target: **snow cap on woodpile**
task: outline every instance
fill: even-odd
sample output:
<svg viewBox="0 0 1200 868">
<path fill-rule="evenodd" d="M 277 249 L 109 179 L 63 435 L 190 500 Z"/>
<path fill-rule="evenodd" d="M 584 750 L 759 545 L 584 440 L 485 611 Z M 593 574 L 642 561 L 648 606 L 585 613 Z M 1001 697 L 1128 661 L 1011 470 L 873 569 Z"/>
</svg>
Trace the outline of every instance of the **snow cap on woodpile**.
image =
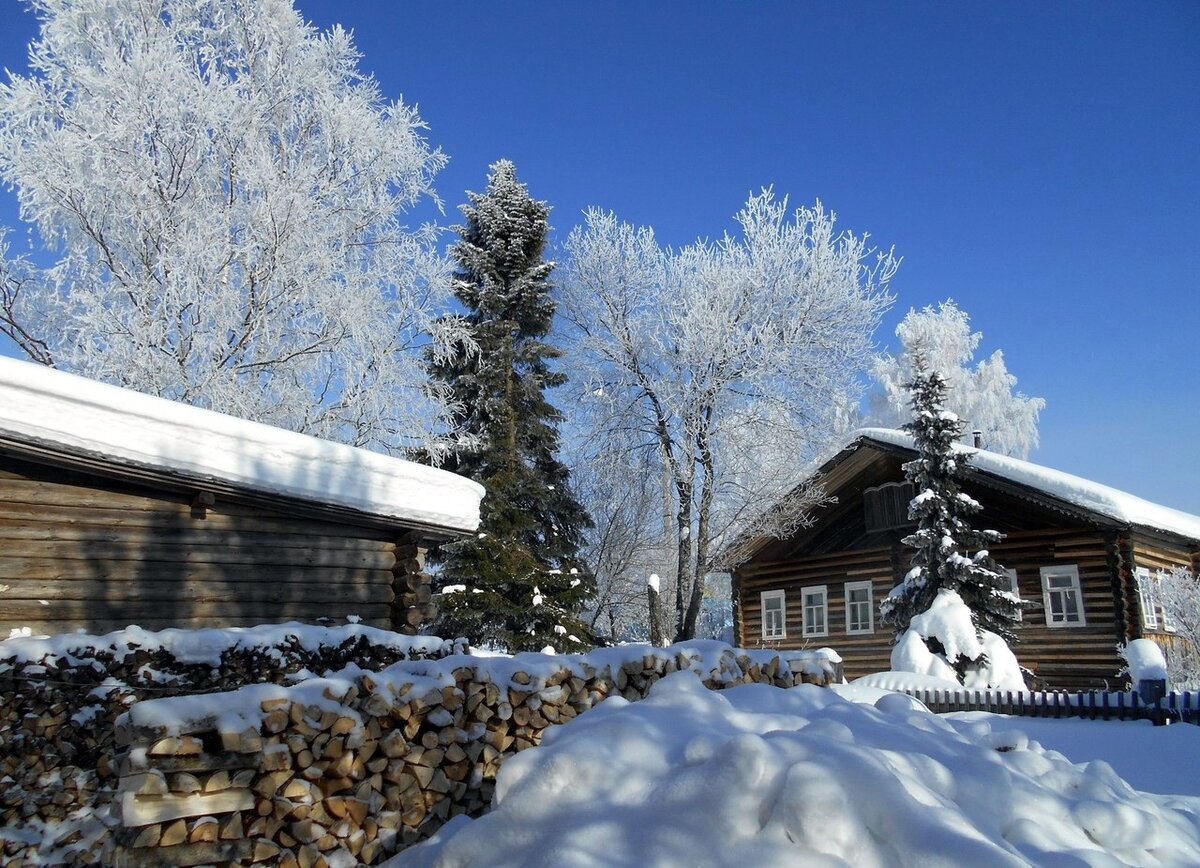
<svg viewBox="0 0 1200 868">
<path fill-rule="evenodd" d="M 1022 460 L 956 443 L 954 449 L 970 453 L 969 465 L 972 469 L 1028 487 L 1065 502 L 1128 524 L 1165 531 L 1200 541 L 1200 517 L 1147 501 L 1128 493 L 1067 473 Z M 872 440 L 915 451 L 916 447 L 911 436 L 901 431 L 890 429 L 865 428 L 856 431 L 849 437 L 852 444 L 860 440 Z"/>
<path fill-rule="evenodd" d="M 98 382 L 29 362 L 0 357 L 0 439 L 36 446 L 54 453 L 99 458 L 116 466 L 171 472 L 200 484 L 209 481 L 389 518 L 458 531 L 476 530 L 484 488 L 471 480 L 443 470 Z"/>
</svg>

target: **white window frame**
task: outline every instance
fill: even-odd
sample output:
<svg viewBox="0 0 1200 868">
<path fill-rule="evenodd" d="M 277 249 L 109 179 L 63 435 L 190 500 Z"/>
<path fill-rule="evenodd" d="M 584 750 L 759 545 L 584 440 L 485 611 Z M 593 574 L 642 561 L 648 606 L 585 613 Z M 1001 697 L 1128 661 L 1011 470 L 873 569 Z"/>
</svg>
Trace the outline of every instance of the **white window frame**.
<svg viewBox="0 0 1200 868">
<path fill-rule="evenodd" d="M 1154 602 L 1157 608 L 1157 615 L 1162 627 L 1165 632 L 1173 633 L 1177 632 L 1178 627 L 1177 623 L 1168 613 L 1161 603 L 1161 598 L 1159 594 L 1158 586 L 1167 571 L 1160 569 L 1155 575 L 1152 581 L 1153 594 Z"/>
<path fill-rule="evenodd" d="M 1077 565 L 1057 565 L 1040 568 L 1041 580 L 1045 610 L 1046 625 L 1053 629 L 1084 627 L 1087 623 L 1078 567 Z M 1054 578 L 1068 578 L 1071 583 L 1070 588 L 1056 589 L 1072 592 L 1076 595 L 1078 620 L 1067 620 L 1055 621 L 1051 590 L 1049 581 Z M 1063 609 L 1065 617 L 1065 605 Z"/>
<path fill-rule="evenodd" d="M 1141 615 L 1141 625 L 1144 630 L 1159 630 L 1159 625 L 1157 596 L 1150 570 L 1145 567 L 1137 567 L 1134 572 L 1136 589 Z"/>
<path fill-rule="evenodd" d="M 873 581 L 868 580 L 848 582 L 844 583 L 844 600 L 846 623 L 846 635 L 865 635 L 874 633 L 874 604 Z M 866 609 L 867 617 L 867 627 L 853 628 L 852 605 L 862 605 L 862 603 L 852 604 L 850 593 L 864 589 L 867 591 Z"/>
<path fill-rule="evenodd" d="M 1018 574 L 1015 569 L 1007 568 L 1005 571 L 1009 579 L 1011 593 L 1019 600 L 1022 600 L 1020 592 Z M 1023 622 L 1023 610 L 1018 607 L 1014 620 L 1017 622 Z"/>
<path fill-rule="evenodd" d="M 826 585 L 803 587 L 801 591 L 802 635 L 807 638 L 827 637 L 829 633 L 828 589 Z M 822 629 L 818 631 L 810 624 L 808 600 L 809 596 L 820 596 L 820 608 L 822 616 Z"/>
<path fill-rule="evenodd" d="M 786 618 L 787 614 L 785 590 L 770 590 L 761 592 L 760 596 L 761 616 L 761 624 L 760 628 L 762 639 L 766 641 L 775 641 L 787 638 Z M 767 612 L 768 608 L 768 600 L 779 600 L 779 623 L 777 632 L 769 628 Z"/>
</svg>

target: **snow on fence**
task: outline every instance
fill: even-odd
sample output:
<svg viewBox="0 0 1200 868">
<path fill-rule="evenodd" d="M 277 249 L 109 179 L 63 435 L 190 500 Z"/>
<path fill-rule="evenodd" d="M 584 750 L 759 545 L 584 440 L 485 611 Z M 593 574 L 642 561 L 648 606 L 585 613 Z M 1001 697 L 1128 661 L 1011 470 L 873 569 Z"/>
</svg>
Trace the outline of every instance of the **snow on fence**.
<svg viewBox="0 0 1200 868">
<path fill-rule="evenodd" d="M 1200 724 L 1200 692 L 1172 692 L 1156 702 L 1146 702 L 1134 691 L 1052 691 L 1036 692 L 987 690 L 909 688 L 898 691 L 919 699 L 934 713 L 980 711 L 1030 717 L 1064 718 L 1068 717 L 1109 720 L 1150 720 L 1156 723 L 1181 722 Z"/>
</svg>

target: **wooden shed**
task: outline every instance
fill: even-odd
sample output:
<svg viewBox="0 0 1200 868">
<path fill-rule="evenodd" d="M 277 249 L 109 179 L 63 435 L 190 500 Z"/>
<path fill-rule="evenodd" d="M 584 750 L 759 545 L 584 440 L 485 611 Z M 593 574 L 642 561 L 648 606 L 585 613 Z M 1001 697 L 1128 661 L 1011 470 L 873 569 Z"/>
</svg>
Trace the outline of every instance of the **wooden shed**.
<svg viewBox="0 0 1200 868">
<path fill-rule="evenodd" d="M 1177 565 L 1195 569 L 1200 555 L 1200 519 L 1069 474 L 981 450 L 974 450 L 962 488 L 984 506 L 975 525 L 1004 532 L 1006 539 L 990 551 L 1008 571 L 1015 591 L 1040 607 L 1024 614 L 1014 650 L 1020 662 L 1049 686 L 1069 688 L 1098 687 L 1119 682 L 1118 643 L 1148 635 L 1170 644 L 1173 638 L 1154 597 L 1157 571 Z M 878 605 L 909 569 L 912 552 L 900 540 L 916 526 L 907 519 L 907 503 L 914 495 L 901 466 L 916 455 L 910 438 L 898 431 L 867 429 L 817 471 L 834 502 L 819 509 L 812 524 L 787 539 L 751 540 L 750 557 L 733 571 L 736 639 L 742 647 L 830 646 L 843 657 L 847 679 L 890 669 L 892 630 L 878 623 Z"/>
<path fill-rule="evenodd" d="M 425 546 L 471 532 L 477 527 L 482 487 L 456 474 L 99 383 L 25 362 L 0 358 L 0 636 L 25 626 L 37 632 L 104 631 L 137 624 L 147 628 L 221 626 L 356 616 L 369 624 L 411 631 L 434 614 L 422 559 Z"/>
</svg>

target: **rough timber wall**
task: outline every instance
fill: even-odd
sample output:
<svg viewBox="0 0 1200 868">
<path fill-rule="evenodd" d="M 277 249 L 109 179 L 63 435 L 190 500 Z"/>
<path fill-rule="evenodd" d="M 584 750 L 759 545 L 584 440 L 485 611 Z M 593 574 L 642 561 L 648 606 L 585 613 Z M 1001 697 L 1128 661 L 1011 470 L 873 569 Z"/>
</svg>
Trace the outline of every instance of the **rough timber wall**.
<svg viewBox="0 0 1200 868">
<path fill-rule="evenodd" d="M 1120 577 L 1123 564 L 1118 546 L 1102 532 L 1085 528 L 1051 528 L 1009 532 L 1003 542 L 992 549 L 1002 566 L 1016 570 L 1021 596 L 1040 606 L 1024 615 L 1014 650 L 1020 662 L 1049 686 L 1074 689 L 1096 688 L 1120 683 L 1117 673 L 1123 665 L 1115 652 L 1128 616 L 1128 607 L 1114 589 L 1114 574 Z M 831 647 L 842 657 L 848 679 L 889 669 L 892 631 L 878 622 L 878 604 L 909 567 L 907 549 L 879 547 L 793 557 L 779 562 L 757 562 L 739 570 L 741 644 L 747 647 L 801 648 L 811 643 Z M 1048 627 L 1043 602 L 1041 567 L 1077 566 L 1086 624 L 1064 627 Z M 872 581 L 873 633 L 849 634 L 846 622 L 845 583 Z M 786 639 L 763 641 L 760 597 L 762 591 L 783 590 L 786 596 Z M 802 589 L 823 584 L 827 590 L 827 633 L 808 638 L 803 634 Z"/>
<path fill-rule="evenodd" d="M 97 634 L 136 623 L 148 628 L 244 625 L 357 615 L 369 624 L 391 625 L 397 540 L 403 530 L 355 526 L 239 502 L 219 496 L 210 500 L 193 492 L 159 490 L 0 456 L 0 629 L 5 636 L 11 628 L 30 627 L 36 632 L 55 633 L 81 628 Z M 404 587 L 402 593 L 421 591 Z"/>
</svg>

